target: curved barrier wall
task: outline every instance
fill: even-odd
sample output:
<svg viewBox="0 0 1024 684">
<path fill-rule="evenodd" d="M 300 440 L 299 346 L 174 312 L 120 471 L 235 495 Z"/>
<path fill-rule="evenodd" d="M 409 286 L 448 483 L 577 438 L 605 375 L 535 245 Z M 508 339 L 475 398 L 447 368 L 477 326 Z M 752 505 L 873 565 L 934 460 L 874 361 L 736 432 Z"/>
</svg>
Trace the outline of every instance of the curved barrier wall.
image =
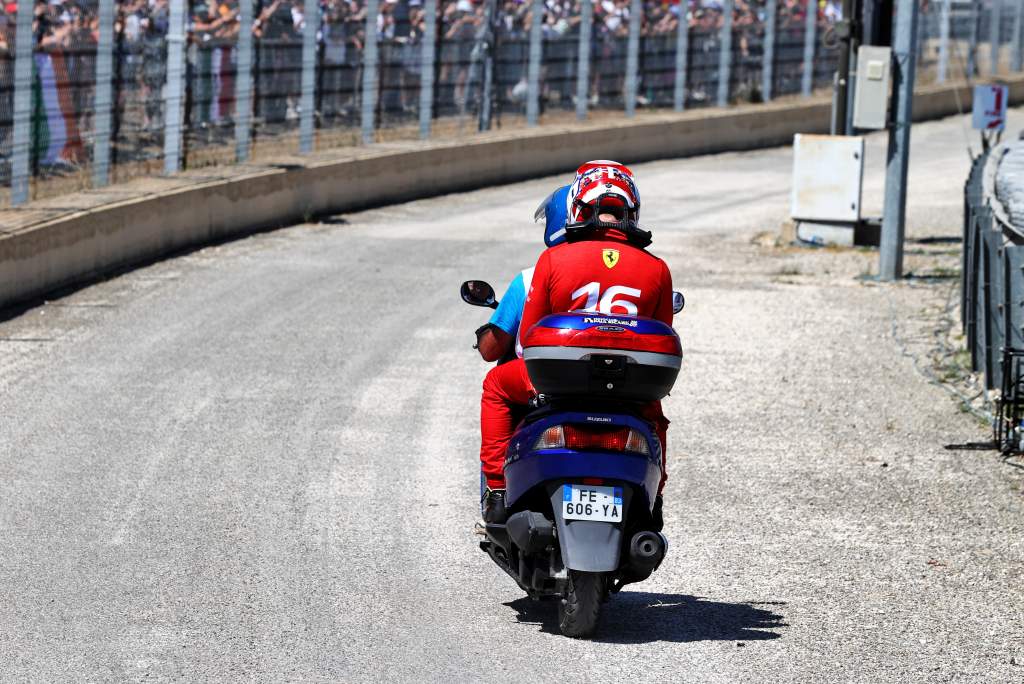
<svg viewBox="0 0 1024 684">
<path fill-rule="evenodd" d="M 111 272 L 214 241 L 293 223 L 318 215 L 347 211 L 560 173 L 570 173 L 583 158 L 613 158 L 629 163 L 789 144 L 795 133 L 827 132 L 830 102 L 821 100 L 806 100 L 792 104 L 769 104 L 647 116 L 626 122 L 579 125 L 475 136 L 468 141 L 379 145 L 275 165 L 251 165 L 233 170 L 233 176 L 176 185 L 167 190 L 139 192 L 133 197 L 0 229 L 0 308 L 36 299 L 55 289 L 78 284 Z M 953 85 L 920 89 L 915 98 L 915 119 L 934 118 L 958 113 L 958 98 Z M 1012 102 L 1024 102 L 1024 77 L 1010 80 Z M 963 89 L 959 94 L 960 106 L 969 107 L 970 97 Z"/>
</svg>

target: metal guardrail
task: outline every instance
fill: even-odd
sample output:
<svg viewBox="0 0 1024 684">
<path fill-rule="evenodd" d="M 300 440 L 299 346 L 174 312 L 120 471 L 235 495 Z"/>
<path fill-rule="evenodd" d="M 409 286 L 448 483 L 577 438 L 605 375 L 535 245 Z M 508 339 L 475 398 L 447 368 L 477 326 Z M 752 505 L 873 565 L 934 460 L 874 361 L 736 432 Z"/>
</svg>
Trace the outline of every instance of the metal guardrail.
<svg viewBox="0 0 1024 684">
<path fill-rule="evenodd" d="M 996 175 L 1003 157 L 1011 150 L 1010 144 L 1003 144 L 985 152 L 974 160 L 965 188 L 965 201 L 961 279 L 961 320 L 973 371 L 983 374 L 986 390 L 999 390 L 994 428 L 996 442 L 1005 453 L 1021 450 L 1024 415 L 1024 227 L 1013 224 L 996 192 Z"/>
</svg>

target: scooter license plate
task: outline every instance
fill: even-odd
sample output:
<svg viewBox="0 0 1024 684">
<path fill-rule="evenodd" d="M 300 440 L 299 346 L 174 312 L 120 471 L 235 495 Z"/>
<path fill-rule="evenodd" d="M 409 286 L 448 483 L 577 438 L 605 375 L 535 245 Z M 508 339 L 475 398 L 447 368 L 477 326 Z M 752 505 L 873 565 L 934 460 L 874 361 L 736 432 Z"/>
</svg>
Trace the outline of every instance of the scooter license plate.
<svg viewBox="0 0 1024 684">
<path fill-rule="evenodd" d="M 618 522 L 622 521 L 622 488 L 572 484 L 564 484 L 563 489 L 562 515 L 564 519 Z"/>
</svg>

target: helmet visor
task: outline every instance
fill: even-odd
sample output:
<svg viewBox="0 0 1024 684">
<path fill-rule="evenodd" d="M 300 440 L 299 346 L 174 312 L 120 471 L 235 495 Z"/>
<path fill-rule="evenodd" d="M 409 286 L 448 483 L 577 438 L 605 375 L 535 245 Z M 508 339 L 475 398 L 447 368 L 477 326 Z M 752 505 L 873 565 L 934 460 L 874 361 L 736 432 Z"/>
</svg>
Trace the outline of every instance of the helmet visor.
<svg viewBox="0 0 1024 684">
<path fill-rule="evenodd" d="M 549 203 L 553 200 L 555 196 L 562 188 L 559 188 L 554 191 L 543 200 L 537 208 L 534 214 L 534 221 L 538 222 L 546 218 L 546 210 Z"/>
</svg>

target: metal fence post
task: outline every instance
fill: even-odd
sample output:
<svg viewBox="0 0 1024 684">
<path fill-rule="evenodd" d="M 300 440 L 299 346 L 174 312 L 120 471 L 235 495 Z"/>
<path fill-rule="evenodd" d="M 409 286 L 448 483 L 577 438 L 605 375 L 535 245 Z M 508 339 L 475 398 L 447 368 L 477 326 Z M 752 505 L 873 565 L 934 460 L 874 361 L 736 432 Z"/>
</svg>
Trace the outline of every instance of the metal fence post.
<svg viewBox="0 0 1024 684">
<path fill-rule="evenodd" d="M 717 106 L 722 107 L 727 105 L 729 96 L 731 72 L 732 42 L 733 0 L 723 0 L 723 23 L 721 28 L 717 97 Z"/>
<path fill-rule="evenodd" d="M 591 40 L 593 17 L 593 0 L 582 0 L 580 9 L 581 13 L 577 63 L 576 114 L 577 120 L 586 120 L 589 98 L 589 72 L 591 49 Z"/>
<path fill-rule="evenodd" d="M 496 26 L 497 0 L 485 0 L 483 22 L 479 27 L 475 38 L 476 44 L 474 48 L 475 52 L 479 50 L 482 58 L 482 69 L 483 73 L 481 86 L 479 92 L 478 123 L 478 132 L 490 131 L 492 123 L 492 111 L 494 107 L 495 79 Z"/>
<path fill-rule="evenodd" d="M 638 90 L 639 56 L 640 29 L 641 17 L 643 10 L 642 0 L 631 0 L 629 16 L 626 70 L 624 82 L 625 115 L 630 118 L 635 115 Z"/>
<path fill-rule="evenodd" d="M 1001 41 L 1001 20 L 1002 0 L 993 0 L 990 15 L 990 30 L 989 34 L 990 52 L 990 72 L 993 76 L 998 73 L 1000 45 Z"/>
<path fill-rule="evenodd" d="M 310 154 L 313 149 L 315 97 L 317 50 L 317 37 L 320 27 L 320 10 L 318 0 L 305 0 L 303 14 L 304 23 L 302 51 L 301 91 L 300 100 L 300 154 Z"/>
<path fill-rule="evenodd" d="M 529 49 L 526 115 L 528 126 L 536 126 L 539 118 L 540 77 L 542 50 L 542 21 L 545 6 L 543 0 L 533 0 L 531 11 L 531 22 L 529 38 Z"/>
<path fill-rule="evenodd" d="M 813 85 L 813 74 L 816 37 L 817 0 L 807 0 L 806 7 L 804 46 L 801 92 L 804 97 L 810 96 Z"/>
<path fill-rule="evenodd" d="M 776 34 L 777 0 L 767 0 L 765 11 L 765 27 L 762 69 L 762 101 L 769 102 L 772 98 L 774 71 L 774 57 Z"/>
<path fill-rule="evenodd" d="M 914 49 L 918 15 L 918 0 L 897 0 L 893 47 L 894 79 L 893 117 L 894 123 L 889 135 L 882 229 L 881 235 L 879 275 L 882 280 L 893 280 L 902 277 L 908 167 L 916 54 Z"/>
<path fill-rule="evenodd" d="M 1013 32 L 1011 42 L 1011 70 L 1014 72 L 1020 72 L 1022 68 L 1021 41 L 1022 19 L 1024 19 L 1024 0 L 1017 0 L 1014 21 Z"/>
<path fill-rule="evenodd" d="M 937 82 L 942 83 L 946 82 L 949 59 L 949 46 L 951 14 L 951 6 L 952 0 L 941 0 L 940 20 L 939 51 L 937 69 Z"/>
<path fill-rule="evenodd" d="M 237 163 L 248 161 L 250 154 L 251 123 L 253 84 L 252 78 L 253 48 L 252 28 L 253 20 L 253 0 L 239 0 L 239 33 L 236 45 L 235 117 L 235 154 Z"/>
<path fill-rule="evenodd" d="M 981 0 L 972 0 L 970 4 L 969 21 L 970 21 L 968 41 L 967 70 L 967 74 L 968 78 L 978 75 L 977 52 L 980 26 L 981 10 Z"/>
<path fill-rule="evenodd" d="M 171 0 L 169 22 L 167 37 L 167 80 L 165 93 L 164 173 L 169 174 L 177 173 L 180 166 L 180 154 L 182 138 L 183 112 L 184 58 L 184 41 L 185 0 Z"/>
<path fill-rule="evenodd" d="M 425 23 L 421 56 L 420 100 L 419 105 L 419 133 L 420 139 L 430 139 L 433 113 L 435 66 L 437 15 L 437 0 L 424 0 Z"/>
<path fill-rule="evenodd" d="M 379 82 L 378 61 L 377 22 L 379 7 L 379 0 L 367 0 L 366 9 L 367 13 L 365 23 L 365 41 L 363 53 L 363 73 L 361 115 L 362 140 L 364 144 L 372 144 L 375 139 L 375 113 L 377 104 Z"/>
<path fill-rule="evenodd" d="M 113 0 L 100 0 L 98 10 L 98 37 L 95 75 L 96 81 L 94 105 L 93 187 L 102 187 L 108 185 L 110 156 L 112 101 L 112 61 L 114 18 L 113 13 Z"/>
<path fill-rule="evenodd" d="M 676 5 L 679 9 L 678 25 L 676 37 L 675 53 L 673 102 L 675 111 L 683 111 L 685 107 L 687 80 L 689 41 L 688 2 L 680 2 Z"/>
<path fill-rule="evenodd" d="M 11 201 L 12 207 L 26 203 L 29 199 L 29 187 L 33 75 L 33 53 L 34 41 L 32 27 L 34 0 L 19 0 L 16 20 L 13 115 Z"/>
</svg>

